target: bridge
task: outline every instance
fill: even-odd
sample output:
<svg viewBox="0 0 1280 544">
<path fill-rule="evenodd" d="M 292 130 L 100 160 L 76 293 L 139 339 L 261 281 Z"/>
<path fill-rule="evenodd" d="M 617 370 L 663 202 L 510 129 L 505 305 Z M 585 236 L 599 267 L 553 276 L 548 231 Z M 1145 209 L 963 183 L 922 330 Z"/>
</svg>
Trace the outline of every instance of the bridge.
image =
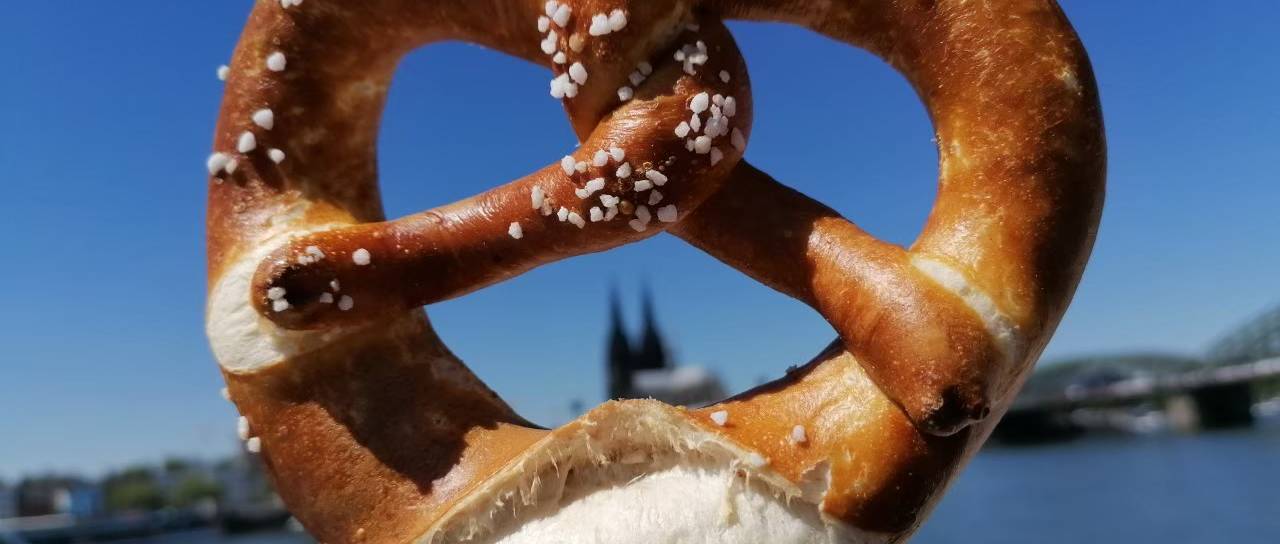
<svg viewBox="0 0 1280 544">
<path fill-rule="evenodd" d="M 1263 397 L 1280 393 L 1280 307 L 1276 307 L 1222 337 L 1205 352 L 1205 357 L 1147 354 L 1084 358 L 1049 365 L 1036 372 L 995 431 L 995 438 L 1008 442 L 1035 442 L 1071 438 L 1091 428 L 1120 428 L 1134 431 L 1161 426 L 1183 431 L 1244 426 L 1254 423 L 1254 404 Z"/>
</svg>

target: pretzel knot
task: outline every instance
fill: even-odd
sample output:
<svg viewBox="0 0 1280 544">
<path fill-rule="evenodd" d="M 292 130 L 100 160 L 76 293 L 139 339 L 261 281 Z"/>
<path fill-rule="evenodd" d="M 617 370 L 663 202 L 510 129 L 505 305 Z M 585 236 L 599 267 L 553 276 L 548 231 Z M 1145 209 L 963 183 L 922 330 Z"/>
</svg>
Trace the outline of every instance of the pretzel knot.
<svg viewBox="0 0 1280 544">
<path fill-rule="evenodd" d="M 1054 0 L 928 1 L 796 0 L 258 0 L 236 51 L 210 160 L 208 336 L 234 399 L 293 513 L 324 542 L 475 541 L 501 519 L 520 525 L 522 508 L 612 486 L 626 490 L 632 477 L 676 467 L 719 465 L 733 478 L 747 473 L 776 493 L 818 509 L 720 531 L 703 495 L 649 503 L 655 527 L 685 536 L 682 519 L 729 542 L 782 534 L 824 536 L 824 525 L 851 530 L 851 542 L 899 542 L 912 532 L 957 468 L 982 444 L 1052 334 L 1075 290 L 1095 238 L 1105 185 L 1105 144 L 1097 92 L 1083 47 Z M 709 407 L 691 411 L 641 399 L 606 403 L 556 430 L 538 429 L 519 416 L 448 351 L 417 307 L 475 290 L 548 262 L 636 241 L 665 230 L 823 314 L 839 337 L 810 363 L 769 384 Z M 721 17 L 792 22 L 881 56 L 913 84 L 934 123 L 940 163 L 938 199 L 918 239 L 907 248 L 879 241 L 833 210 L 783 185 L 741 158 L 751 129 L 752 103 L 746 67 Z M 386 222 L 378 197 L 375 140 L 385 94 L 399 58 L 417 46 L 447 38 L 478 43 L 549 67 L 551 96 L 563 101 L 581 146 L 528 176 L 454 204 Z M 591 534 L 594 515 L 552 527 Z M 607 528 L 617 541 L 642 542 L 649 535 Z M 611 515 L 634 506 L 601 498 Z"/>
<path fill-rule="evenodd" d="M 255 301 L 261 313 L 285 328 L 306 329 L 353 323 L 451 298 L 565 257 L 599 251 L 651 236 L 676 223 L 719 189 L 742 156 L 753 115 L 746 66 L 727 28 L 717 18 L 697 18 L 683 2 L 634 2 L 606 9 L 603 2 L 549 2 L 540 20 L 542 62 L 552 67 L 551 96 L 562 99 L 581 144 L 576 150 L 528 176 L 459 203 L 393 221 L 338 228 L 299 237 L 273 254 L 259 269 Z M 603 4 L 593 17 L 593 4 Z"/>
</svg>

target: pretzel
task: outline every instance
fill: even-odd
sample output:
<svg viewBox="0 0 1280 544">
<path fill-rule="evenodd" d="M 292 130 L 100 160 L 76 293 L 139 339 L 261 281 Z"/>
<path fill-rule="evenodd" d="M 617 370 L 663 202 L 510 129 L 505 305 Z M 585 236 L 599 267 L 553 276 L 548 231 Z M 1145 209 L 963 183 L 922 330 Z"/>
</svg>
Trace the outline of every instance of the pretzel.
<svg viewBox="0 0 1280 544">
<path fill-rule="evenodd" d="M 1065 311 L 1091 250 L 1103 202 L 1106 153 L 1096 86 L 1083 47 L 1053 0 L 891 2 L 758 0 L 439 0 L 259 0 L 236 50 L 210 159 L 208 335 L 234 401 L 284 500 L 312 534 L 324 542 L 545 542 L 549 541 L 890 542 L 907 539 L 1005 410 Z M 526 422 L 467 369 L 437 337 L 419 307 L 473 291 L 549 262 L 633 242 L 666 230 L 765 284 L 812 306 L 832 324 L 839 337 L 810 362 L 775 381 L 709 407 L 688 410 L 649 400 L 610 401 L 553 431 Z M 914 86 L 933 118 L 941 161 L 938 197 L 920 238 L 909 249 L 887 244 L 742 160 L 751 129 L 752 103 L 747 68 L 723 22 L 724 17 L 789 22 L 871 51 L 899 70 Z M 397 60 L 415 47 L 449 38 L 477 43 L 548 67 L 581 146 L 535 173 L 464 201 L 392 221 L 384 221 L 374 171 L 377 122 Z"/>
</svg>

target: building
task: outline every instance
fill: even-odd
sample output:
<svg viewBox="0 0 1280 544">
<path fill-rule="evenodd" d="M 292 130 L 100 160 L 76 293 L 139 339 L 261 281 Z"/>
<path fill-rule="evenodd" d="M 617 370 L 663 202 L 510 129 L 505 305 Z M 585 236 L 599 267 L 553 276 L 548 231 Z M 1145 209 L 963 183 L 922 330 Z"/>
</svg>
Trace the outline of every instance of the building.
<svg viewBox="0 0 1280 544">
<path fill-rule="evenodd" d="M 650 292 L 646 288 L 642 300 L 642 329 L 638 343 L 632 341 L 627 334 L 617 290 L 610 293 L 609 308 L 609 327 L 606 337 L 606 387 L 609 399 L 651 398 L 675 405 L 700 406 L 720 400 L 725 396 L 724 390 L 715 374 L 701 366 L 675 366 L 671 360 L 670 352 L 658 327 Z"/>
<path fill-rule="evenodd" d="M 42 516 L 58 514 L 68 514 L 80 517 L 90 517 L 100 514 L 103 509 L 103 494 L 100 487 L 78 477 L 48 475 L 24 478 L 15 489 L 17 517 Z"/>
<path fill-rule="evenodd" d="M 276 494 L 266 473 L 264 464 L 260 456 L 242 450 L 239 455 L 230 459 L 218 467 L 217 476 L 222 492 L 218 505 L 218 524 L 224 532 L 235 533 L 268 529 L 280 529 L 288 522 L 290 515 L 280 497 Z"/>
<path fill-rule="evenodd" d="M 89 484 L 79 484 L 57 489 L 53 497 L 54 507 L 57 513 L 68 514 L 77 518 L 92 518 L 101 514 L 105 510 L 103 492 L 99 487 Z"/>
<path fill-rule="evenodd" d="M 17 517 L 18 500 L 16 487 L 8 486 L 4 482 L 0 482 L 0 520 Z"/>
</svg>

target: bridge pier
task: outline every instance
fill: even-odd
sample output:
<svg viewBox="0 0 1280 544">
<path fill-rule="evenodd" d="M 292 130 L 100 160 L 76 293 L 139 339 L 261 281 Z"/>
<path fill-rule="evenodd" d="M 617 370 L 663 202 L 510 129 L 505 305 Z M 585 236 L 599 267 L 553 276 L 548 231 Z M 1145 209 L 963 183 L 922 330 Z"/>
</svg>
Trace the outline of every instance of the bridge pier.
<svg viewBox="0 0 1280 544">
<path fill-rule="evenodd" d="M 1251 410 L 1253 402 L 1252 387 L 1247 381 L 1221 384 L 1206 385 L 1190 390 L 1190 396 L 1195 404 L 1200 427 L 1204 429 L 1212 429 L 1251 426 L 1255 419 Z"/>
<path fill-rule="evenodd" d="M 1167 397 L 1162 404 L 1167 423 L 1171 429 L 1178 433 L 1187 434 L 1195 433 L 1202 428 L 1199 408 L 1194 398 L 1189 394 L 1178 394 Z"/>
<path fill-rule="evenodd" d="M 1072 421 L 1068 412 L 1049 409 L 1029 409 L 1027 410 L 1012 410 L 1005 414 L 992 433 L 996 440 L 1009 444 L 1030 444 L 1063 441 L 1083 435 L 1084 429 Z"/>
</svg>

